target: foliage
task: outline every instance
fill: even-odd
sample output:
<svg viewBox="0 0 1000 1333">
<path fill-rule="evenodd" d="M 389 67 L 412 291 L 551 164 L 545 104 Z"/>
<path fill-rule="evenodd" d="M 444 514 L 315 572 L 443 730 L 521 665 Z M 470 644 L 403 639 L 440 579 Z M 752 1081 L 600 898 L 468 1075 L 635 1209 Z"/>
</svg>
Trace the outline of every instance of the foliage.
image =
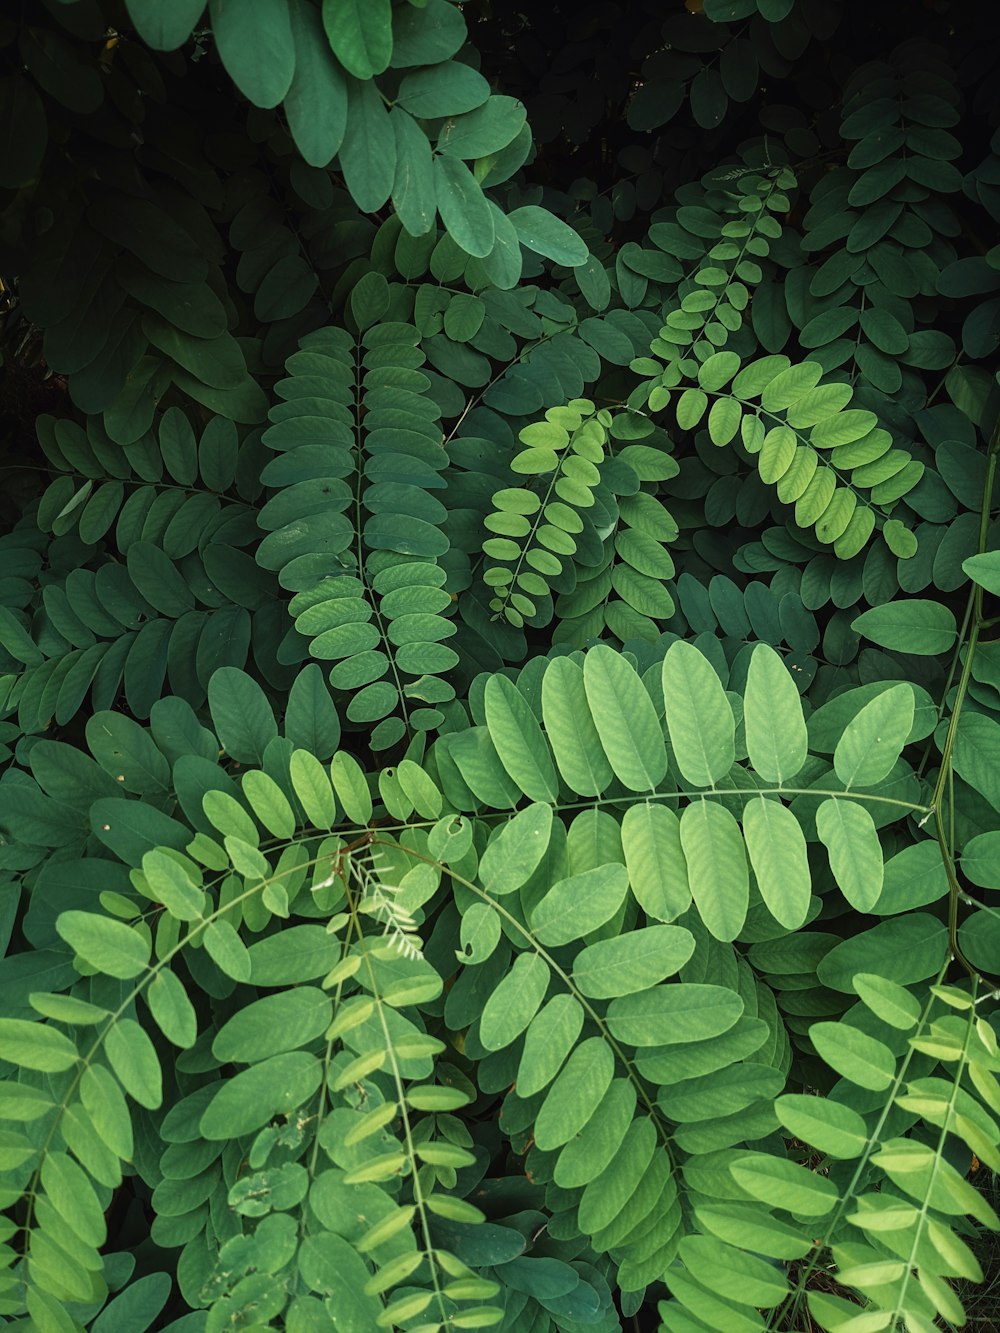
<svg viewBox="0 0 1000 1333">
<path fill-rule="evenodd" d="M 29 0 L 0 20 L 0 185 L 6 481 L 0 555 L 0 1128 L 0 1324 L 41 1333 L 443 1330 L 905 1330 L 960 1326 L 977 1302 L 998 1217 L 980 1181 L 999 1169 L 1000 662 L 994 482 L 1000 442 L 997 122 L 989 22 L 972 7 L 750 0 L 562 8 L 387 0 Z"/>
</svg>

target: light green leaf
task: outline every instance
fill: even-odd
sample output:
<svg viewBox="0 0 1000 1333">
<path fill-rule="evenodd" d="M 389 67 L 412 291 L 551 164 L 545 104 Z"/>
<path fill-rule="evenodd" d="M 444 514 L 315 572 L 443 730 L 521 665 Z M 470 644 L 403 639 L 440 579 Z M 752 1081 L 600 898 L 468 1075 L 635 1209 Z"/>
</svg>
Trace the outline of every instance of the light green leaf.
<svg viewBox="0 0 1000 1333">
<path fill-rule="evenodd" d="M 576 997 L 560 993 L 547 1002 L 530 1022 L 516 1076 L 518 1095 L 524 1098 L 532 1097 L 552 1080 L 578 1039 L 584 1020 L 584 1012 Z"/>
<path fill-rule="evenodd" d="M 483 1046 L 492 1051 L 499 1050 L 509 1045 L 526 1029 L 538 1010 L 549 984 L 549 967 L 536 952 L 519 954 L 510 970 L 489 997 L 480 1018 L 479 1037 Z"/>
<path fill-rule="evenodd" d="M 957 636 L 956 619 L 949 608 L 940 603 L 924 599 L 908 598 L 870 608 L 852 621 L 852 629 L 883 647 L 897 651 L 922 655 L 935 655 L 947 652 L 954 646 Z"/>
<path fill-rule="evenodd" d="M 483 697 L 486 720 L 490 735 L 504 768 L 512 779 L 532 801 L 554 802 L 558 794 L 558 782 L 551 753 L 540 727 L 526 700 L 514 683 L 502 675 L 493 675 L 487 680 Z"/>
<path fill-rule="evenodd" d="M 608 1026 L 615 1037 L 637 1047 L 678 1045 L 709 1040 L 726 1032 L 737 1022 L 743 1011 L 743 1001 L 736 992 L 717 985 L 686 982 L 667 984 L 612 1000 L 607 1013 Z"/>
<path fill-rule="evenodd" d="M 810 1040 L 823 1060 L 836 1072 L 860 1087 L 879 1092 L 888 1088 L 895 1074 L 896 1062 L 891 1050 L 883 1043 L 845 1022 L 824 1022 L 812 1023 L 809 1033 Z"/>
<path fill-rule="evenodd" d="M 694 936 L 682 927 L 659 925 L 631 931 L 616 938 L 599 941 L 581 950 L 573 963 L 572 980 L 582 993 L 593 998 L 610 998 L 643 990 L 676 973 L 690 959 L 695 947 Z"/>
<path fill-rule="evenodd" d="M 288 841 L 294 834 L 296 827 L 295 815 L 291 805 L 281 788 L 270 775 L 260 770 L 252 769 L 243 774 L 242 790 L 253 812 L 268 831 L 277 838 Z"/>
<path fill-rule="evenodd" d="M 606 789 L 613 777 L 612 769 L 602 747 L 600 737 L 587 703 L 583 667 L 564 656 L 549 663 L 542 678 L 541 695 L 542 714 L 545 728 L 560 774 L 573 792 L 586 796 L 596 796 Z"/>
<path fill-rule="evenodd" d="M 59 1072 L 69 1069 L 78 1062 L 79 1056 L 75 1045 L 70 1038 L 56 1028 L 38 1022 L 12 1018 L 0 1018 L 0 1049 L 3 1053 L 2 1058 L 23 1068 L 38 1070 L 42 1072 Z"/>
<path fill-rule="evenodd" d="M 666 719 L 675 758 L 682 774 L 688 781 L 700 786 L 713 786 L 728 773 L 735 760 L 735 720 L 722 684 L 713 667 L 698 649 L 685 641 L 675 641 L 668 650 L 662 664 L 663 695 Z"/>
<path fill-rule="evenodd" d="M 681 844 L 679 819 L 674 811 L 665 806 L 644 801 L 630 806 L 623 817 L 621 829 L 622 843 L 633 895 L 648 917 L 662 921 L 673 921 L 688 909 L 692 900 L 686 861 Z"/>
<path fill-rule="evenodd" d="M 581 938 L 613 917 L 621 905 L 628 888 L 628 872 L 623 864 L 608 863 L 559 881 L 550 888 L 532 912 L 530 919 L 532 930 L 543 944 L 553 947 Z"/>
<path fill-rule="evenodd" d="M 861 912 L 871 911 L 882 891 L 884 868 L 881 846 L 872 816 L 864 806 L 852 800 L 831 797 L 824 800 L 816 812 L 816 824 L 819 837 L 828 850 L 831 868 L 838 885 L 849 903 Z"/>
<path fill-rule="evenodd" d="M 142 873 L 147 883 L 152 900 L 162 904 L 172 916 L 181 921 L 191 921 L 199 919 L 206 910 L 207 900 L 203 890 L 193 877 L 196 867 L 185 858 L 165 850 L 153 850 L 144 855 L 142 861 Z"/>
<path fill-rule="evenodd" d="M 170 968 L 161 968 L 145 991 L 145 996 L 151 1012 L 159 1028 L 172 1043 L 183 1049 L 191 1047 L 197 1038 L 197 1020 L 195 1011 L 181 981 Z"/>
<path fill-rule="evenodd" d="M 897 1029 L 905 1031 L 913 1028 L 919 1020 L 921 1009 L 919 1000 L 901 985 L 881 975 L 872 973 L 857 973 L 853 979 L 854 989 L 867 1007 L 884 1022 Z"/>
<path fill-rule="evenodd" d="M 104 1049 L 113 1071 L 125 1090 L 136 1102 L 150 1110 L 158 1109 L 162 1101 L 162 1076 L 158 1057 L 152 1042 L 143 1028 L 133 1019 L 121 1016 L 106 1032 Z"/>
<path fill-rule="evenodd" d="M 528 881 L 539 865 L 548 848 L 552 825 L 552 806 L 539 802 L 527 807 L 493 833 L 479 864 L 479 879 L 485 890 L 492 896 L 501 896 L 515 891 Z"/>
<path fill-rule="evenodd" d="M 95 1249 L 105 1243 L 107 1234 L 104 1212 L 91 1182 L 84 1170 L 64 1152 L 51 1150 L 43 1156 L 40 1175 L 45 1194 L 58 1215 L 67 1222 L 73 1232 L 87 1246 Z"/>
<path fill-rule="evenodd" d="M 373 809 L 371 794 L 363 769 L 354 757 L 346 751 L 338 751 L 330 761 L 330 771 L 333 787 L 348 820 L 359 825 L 366 825 L 371 818 Z"/>
<path fill-rule="evenodd" d="M 632 792 L 654 791 L 665 775 L 667 766 L 666 751 L 660 724 L 651 700 L 636 672 L 624 657 L 607 646 L 597 645 L 588 652 L 584 660 L 584 679 L 587 702 L 605 753 L 616 776 Z"/>
<path fill-rule="evenodd" d="M 797 930 L 806 920 L 811 899 L 811 880 L 805 837 L 798 821 L 790 810 L 779 802 L 761 797 L 747 801 L 743 815 L 743 830 L 749 856 L 761 895 L 775 920 L 789 930 Z"/>
<path fill-rule="evenodd" d="M 252 967 L 250 954 L 234 927 L 225 919 L 217 919 L 206 926 L 204 932 L 204 945 L 207 952 L 222 971 L 235 980 L 245 982 L 250 980 Z"/>
<path fill-rule="evenodd" d="M 550 1151 L 567 1143 L 583 1130 L 607 1093 L 614 1071 L 614 1056 L 604 1038 L 595 1036 L 586 1039 L 574 1049 L 546 1095 L 535 1121 L 535 1142 L 542 1151 Z"/>
<path fill-rule="evenodd" d="M 319 829 L 330 829 L 335 822 L 337 811 L 330 780 L 324 767 L 314 755 L 307 751 L 296 749 L 289 758 L 289 774 L 296 797 L 300 803 L 310 824 Z"/>
<path fill-rule="evenodd" d="M 907 683 L 899 683 L 874 698 L 862 708 L 847 726 L 837 745 L 834 757 L 834 769 L 846 788 L 875 786 L 890 772 L 907 740 L 913 724 L 915 704 L 913 691 Z"/>
<path fill-rule="evenodd" d="M 863 1119 L 856 1111 L 831 1098 L 798 1094 L 785 1094 L 775 1100 L 775 1110 L 780 1122 L 794 1137 L 831 1156 L 841 1159 L 852 1159 L 858 1157 L 868 1144 L 868 1133 Z"/>
<path fill-rule="evenodd" d="M 57 932 L 88 965 L 109 976 L 125 980 L 139 976 L 149 966 L 150 944 L 138 931 L 122 922 L 93 913 L 68 911 L 60 914 L 56 922 Z"/>
<path fill-rule="evenodd" d="M 743 837 L 735 817 L 720 804 L 702 798 L 685 807 L 680 820 L 680 839 L 688 869 L 688 876 L 695 905 L 704 924 L 715 938 L 727 942 L 737 937 L 743 927 L 749 904 L 749 875 Z"/>
<path fill-rule="evenodd" d="M 744 720 L 747 748 L 751 765 L 765 781 L 780 785 L 794 778 L 804 765 L 808 752 L 807 734 L 799 692 L 789 671 L 778 653 L 766 643 L 754 646 L 748 670 L 744 700 Z"/>
<path fill-rule="evenodd" d="M 369 80 L 388 69 L 392 53 L 392 21 L 391 0 L 323 0 L 322 20 L 331 49 L 346 70 L 360 80 Z"/>
<path fill-rule="evenodd" d="M 560 1188 L 572 1188 L 584 1185 L 601 1174 L 616 1153 L 633 1118 L 637 1099 L 634 1084 L 623 1077 L 613 1081 L 588 1122 L 579 1133 L 562 1148 L 556 1163 L 554 1177 Z"/>
<path fill-rule="evenodd" d="M 714 1293 L 735 1303 L 760 1309 L 770 1309 L 783 1300 L 789 1291 L 788 1283 L 783 1274 L 765 1260 L 709 1236 L 690 1234 L 680 1239 L 679 1254 L 691 1275 Z"/>
<path fill-rule="evenodd" d="M 732 1162 L 729 1169 L 736 1183 L 754 1197 L 768 1204 L 809 1217 L 821 1217 L 829 1213 L 838 1201 L 838 1191 L 831 1181 L 794 1162 L 765 1154 L 747 1152 Z"/>
</svg>

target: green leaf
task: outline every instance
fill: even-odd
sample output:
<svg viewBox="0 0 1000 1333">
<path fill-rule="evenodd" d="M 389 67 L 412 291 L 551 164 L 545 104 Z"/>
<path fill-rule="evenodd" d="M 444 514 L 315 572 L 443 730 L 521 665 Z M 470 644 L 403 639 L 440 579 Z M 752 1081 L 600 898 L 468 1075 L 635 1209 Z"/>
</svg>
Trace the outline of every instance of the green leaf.
<svg viewBox="0 0 1000 1333">
<path fill-rule="evenodd" d="M 501 896 L 519 889 L 531 878 L 548 850 L 553 818 L 552 807 L 546 803 L 535 803 L 521 811 L 492 834 L 490 841 L 480 860 L 478 877 L 487 893 L 494 896 Z"/>
<path fill-rule="evenodd" d="M 993 595 L 1000 595 L 1000 551 L 989 551 L 966 558 L 962 563 L 962 570 L 977 584 Z"/>
<path fill-rule="evenodd" d="M 490 86 L 486 79 L 475 69 L 458 61 L 447 61 L 412 72 L 402 80 L 396 99 L 397 104 L 412 116 L 421 119 L 458 117 L 482 105 L 490 96 Z"/>
<path fill-rule="evenodd" d="M 680 820 L 680 839 L 688 869 L 688 876 L 696 908 L 709 932 L 717 939 L 728 942 L 739 934 L 745 921 L 749 903 L 749 874 L 743 838 L 735 817 L 720 804 L 702 798 L 685 807 Z"/>
<path fill-rule="evenodd" d="M 895 1074 L 895 1059 L 890 1049 L 881 1042 L 847 1023 L 819 1022 L 811 1025 L 809 1033 L 810 1039 L 822 1059 L 840 1075 L 861 1087 L 875 1091 L 882 1091 L 890 1085 Z"/>
<path fill-rule="evenodd" d="M 803 925 L 808 915 L 811 899 L 811 879 L 805 837 L 798 821 L 790 810 L 779 802 L 762 797 L 748 800 L 743 813 L 743 830 L 750 861 L 762 898 L 776 921 L 788 930 L 796 930 Z"/>
<path fill-rule="evenodd" d="M 405 111 L 395 106 L 389 113 L 395 139 L 396 159 L 394 180 L 392 188 L 392 202 L 405 230 L 412 236 L 425 236 L 434 225 L 437 205 L 431 147 L 423 131 Z"/>
<path fill-rule="evenodd" d="M 765 781 L 781 785 L 795 777 L 804 765 L 807 755 L 807 735 L 799 693 L 791 674 L 777 652 L 767 644 L 757 644 L 753 650 L 747 675 L 744 700 L 744 719 L 747 748 L 751 765 Z"/>
<path fill-rule="evenodd" d="M 596 796 L 605 790 L 613 777 L 613 772 L 601 744 L 601 739 L 588 706 L 583 669 L 579 664 L 567 658 L 558 658 L 549 663 L 542 678 L 541 697 L 542 715 L 546 731 L 560 774 L 572 791 L 585 796 Z"/>
<path fill-rule="evenodd" d="M 407 68 L 420 65 L 432 65 L 449 58 L 461 48 L 467 38 L 466 25 L 461 13 L 449 0 L 427 0 L 426 4 L 418 6 L 407 6 L 396 11 L 394 26 L 394 48 L 392 61 L 394 68 Z"/>
<path fill-rule="evenodd" d="M 863 787 L 876 785 L 889 774 L 909 736 L 913 724 L 915 705 L 913 690 L 907 683 L 900 683 L 880 694 L 863 707 L 849 723 L 837 745 L 834 757 L 835 772 L 848 790 L 853 786 Z"/>
<path fill-rule="evenodd" d="M 238 88 L 256 106 L 266 108 L 276 107 L 289 90 L 295 68 L 295 50 L 289 17 L 287 0 L 209 0 L 209 11 L 213 35 L 222 63 Z"/>
<path fill-rule="evenodd" d="M 587 700 L 604 751 L 615 775 L 630 791 L 654 791 L 666 774 L 666 753 L 661 727 L 651 700 L 636 672 L 624 657 L 604 645 L 597 645 L 588 652 L 584 660 L 584 681 Z"/>
<path fill-rule="evenodd" d="M 436 204 L 444 226 L 457 245 L 469 255 L 482 258 L 490 254 L 494 246 L 495 234 L 494 218 L 489 203 L 468 167 L 457 158 L 440 155 L 433 162 Z"/>
<path fill-rule="evenodd" d="M 608 863 L 559 881 L 550 888 L 535 908 L 530 917 L 532 930 L 543 944 L 554 947 L 582 937 L 610 920 L 621 906 L 628 888 L 628 871 L 619 863 Z"/>
<path fill-rule="evenodd" d="M 323 1068 L 315 1056 L 299 1050 L 270 1057 L 221 1082 L 201 1116 L 198 1129 L 205 1139 L 228 1141 L 253 1132 L 278 1115 L 285 1115 L 302 1107 L 319 1086 L 323 1076 Z"/>
<path fill-rule="evenodd" d="M 819 837 L 828 850 L 834 878 L 849 903 L 861 912 L 871 911 L 882 891 L 884 870 L 881 846 L 872 816 L 865 807 L 854 801 L 831 797 L 824 800 L 816 812 L 816 824 Z"/>
<path fill-rule="evenodd" d="M 509 1045 L 526 1029 L 538 1010 L 549 984 L 549 967 L 537 953 L 523 953 L 516 958 L 512 967 L 487 1000 L 480 1019 L 479 1037 L 483 1046 L 492 1051 L 499 1050 Z"/>
<path fill-rule="evenodd" d="M 23 1068 L 38 1070 L 42 1072 L 60 1072 L 71 1068 L 80 1059 L 75 1045 L 67 1036 L 55 1028 L 39 1022 L 4 1017 L 0 1019 L 0 1045 L 4 1059 Z"/>
<path fill-rule="evenodd" d="M 961 712 L 955 735 L 952 757 L 953 770 L 995 807 L 1000 809 L 1000 769 L 997 764 L 1000 757 L 1000 724 L 992 717 L 966 709 Z"/>
<path fill-rule="evenodd" d="M 512 779 L 530 800 L 555 802 L 558 792 L 558 781 L 549 747 L 538 723 L 527 702 L 516 686 L 504 676 L 494 675 L 487 680 L 483 697 L 486 722 L 501 762 Z"/>
<path fill-rule="evenodd" d="M 72 910 L 60 914 L 56 921 L 56 928 L 59 934 L 90 967 L 109 976 L 125 980 L 139 976 L 149 965 L 150 943 L 138 931 L 122 922 L 93 913 Z"/>
<path fill-rule="evenodd" d="M 165 1305 L 172 1291 L 172 1280 L 170 1274 L 163 1272 L 154 1272 L 129 1283 L 125 1289 L 105 1306 L 91 1327 L 94 1333 L 144 1333 L 156 1319 Z"/>
<path fill-rule="evenodd" d="M 700 651 L 689 643 L 678 641 L 670 646 L 664 658 L 662 668 L 663 695 L 666 719 L 675 758 L 682 774 L 688 781 L 700 786 L 713 786 L 727 775 L 735 760 L 735 720 L 717 673 Z"/>
<path fill-rule="evenodd" d="M 516 232 L 521 243 L 527 248 L 543 255 L 558 264 L 573 267 L 586 264 L 589 253 L 587 245 L 573 228 L 546 210 L 535 205 L 527 205 L 514 210 L 507 215 Z"/>
<path fill-rule="evenodd" d="M 171 51 L 182 45 L 188 38 L 204 12 L 206 0 L 174 0 L 167 6 L 160 0 L 126 0 L 126 8 L 138 34 L 147 45 L 157 51 Z"/>
<path fill-rule="evenodd" d="M 41 165 L 48 141 L 48 129 L 44 103 L 30 79 L 17 74 L 0 80 L 0 116 L 5 127 L 3 149 L 0 153 L 0 189 L 15 190 L 30 183 Z"/>
<path fill-rule="evenodd" d="M 896 651 L 924 655 L 935 655 L 949 651 L 954 646 L 957 636 L 955 617 L 949 608 L 940 603 L 923 599 L 910 598 L 873 607 L 852 621 L 852 628 L 879 645 Z"/>
<path fill-rule="evenodd" d="M 392 21 L 391 0 L 323 0 L 322 20 L 331 49 L 345 69 L 359 80 L 368 80 L 388 69 L 392 54 Z"/>
<path fill-rule="evenodd" d="M 223 747 L 232 758 L 243 764 L 261 764 L 267 744 L 277 735 L 277 727 L 272 709 L 261 687 L 244 672 L 232 667 L 222 667 L 214 673 L 207 688 L 213 727 Z"/>
<path fill-rule="evenodd" d="M 318 11 L 304 0 L 292 0 L 290 14 L 295 50 L 295 66 L 293 79 L 284 100 L 284 110 L 295 145 L 304 160 L 312 166 L 327 168 L 342 145 L 347 123 L 348 104 L 347 85 L 340 66 L 329 50 Z"/>
<path fill-rule="evenodd" d="M 658 986 L 636 994 L 615 998 L 608 1007 L 607 1016 L 608 1026 L 615 1037 L 637 1047 L 684 1044 L 709 1040 L 726 1032 L 737 1022 L 743 1011 L 743 1002 L 739 995 L 723 986 L 686 982 Z"/>
<path fill-rule="evenodd" d="M 695 941 L 690 932 L 680 927 L 660 925 L 631 931 L 617 938 L 599 941 L 581 950 L 573 963 L 572 980 L 581 992 L 589 997 L 606 999 L 643 990 L 678 972 L 694 953 Z"/>
<path fill-rule="evenodd" d="M 220 1028 L 212 1043 L 213 1056 L 222 1063 L 253 1063 L 276 1054 L 294 1050 L 312 1041 L 323 1033 L 332 1020 L 332 1004 L 329 996 L 317 987 L 297 985 L 291 989 L 261 998 L 237 1011 Z"/>
<path fill-rule="evenodd" d="M 491 95 L 483 105 L 460 116 L 450 118 L 441 129 L 437 143 L 439 152 L 466 160 L 485 159 L 474 171 L 481 183 L 490 185 L 497 184 L 503 158 L 516 152 L 526 123 L 526 109 L 520 101 L 506 95 Z M 517 167 L 509 167 L 510 174 Z M 485 176 L 482 167 L 487 167 Z"/>
<path fill-rule="evenodd" d="M 396 141 L 392 123 L 379 91 L 373 81 L 359 82 L 351 78 L 348 84 L 348 116 L 346 129 L 339 153 L 340 166 L 348 190 L 361 212 L 373 213 L 385 204 L 393 189 L 396 165 Z"/>
</svg>

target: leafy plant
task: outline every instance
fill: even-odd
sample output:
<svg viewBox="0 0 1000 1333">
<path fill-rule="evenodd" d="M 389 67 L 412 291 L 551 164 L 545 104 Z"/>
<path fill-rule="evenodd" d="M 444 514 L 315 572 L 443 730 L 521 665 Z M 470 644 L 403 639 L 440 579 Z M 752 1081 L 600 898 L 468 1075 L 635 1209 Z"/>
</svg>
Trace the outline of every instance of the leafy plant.
<svg viewBox="0 0 1000 1333">
<path fill-rule="evenodd" d="M 2 347 L 7 438 L 0 573 L 0 1323 L 40 1333 L 446 1330 L 878 1331 L 960 1327 L 991 1300 L 995 1192 L 981 1186 L 999 1169 L 1000 671 L 996 649 L 998 393 L 996 131 L 988 21 L 968 8 L 734 0 L 534 12 L 447 0 L 29 0 L 0 24 Z"/>
</svg>

